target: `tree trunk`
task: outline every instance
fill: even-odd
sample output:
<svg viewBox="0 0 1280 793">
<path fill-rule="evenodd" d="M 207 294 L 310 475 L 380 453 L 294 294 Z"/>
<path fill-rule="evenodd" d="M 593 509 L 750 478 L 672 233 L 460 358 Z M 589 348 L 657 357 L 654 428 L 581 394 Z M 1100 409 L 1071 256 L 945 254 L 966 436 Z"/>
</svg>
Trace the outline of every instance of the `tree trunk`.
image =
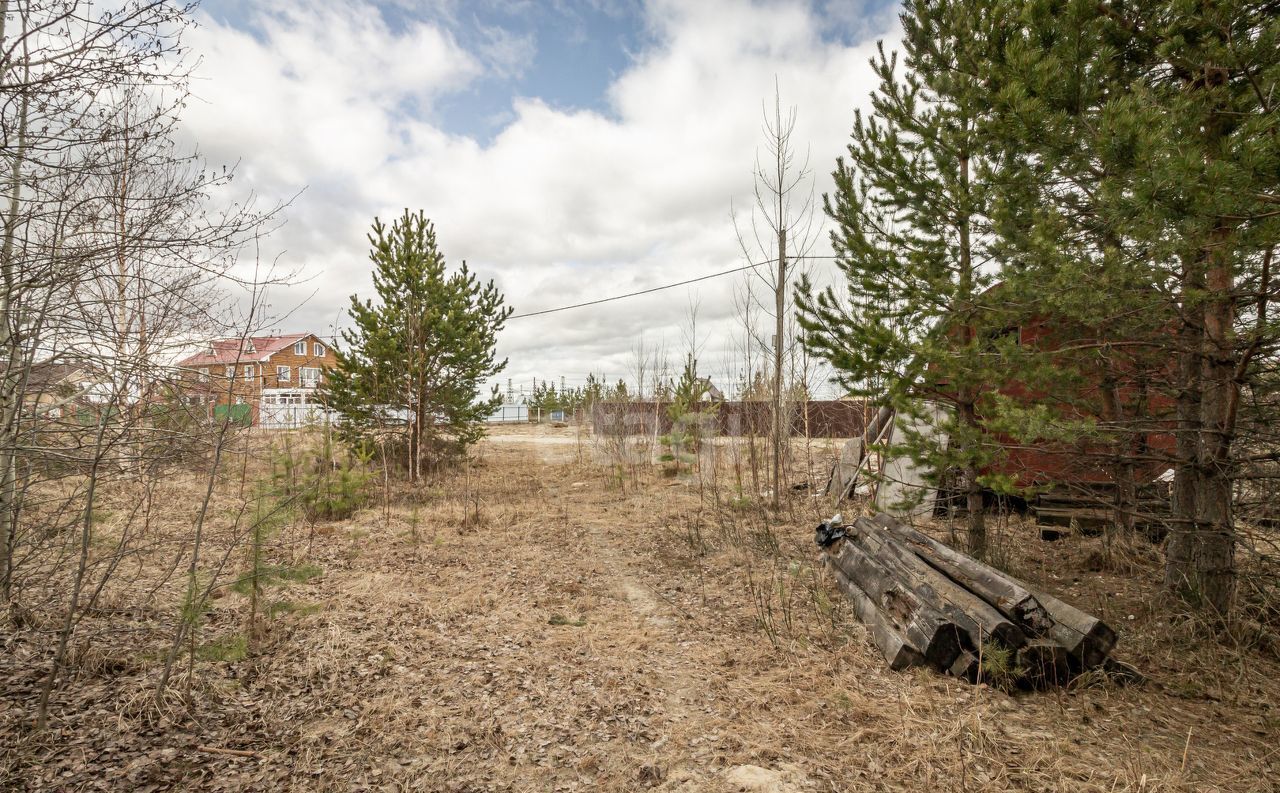
<svg viewBox="0 0 1280 793">
<path fill-rule="evenodd" d="M 1235 590 L 1235 542 L 1232 509 L 1232 471 L 1231 450 L 1234 438 L 1234 416 L 1248 355 L 1235 348 L 1235 328 L 1237 301 L 1234 265 L 1236 220 L 1218 216 L 1201 246 L 1198 259 L 1190 272 L 1202 288 L 1202 305 L 1186 306 L 1188 290 L 1183 288 L 1183 317 L 1199 317 L 1199 345 L 1184 348 L 1183 353 L 1194 352 L 1199 360 L 1188 362 L 1186 374 L 1199 378 L 1199 426 L 1192 510 L 1179 504 L 1179 518 L 1190 512 L 1195 516 L 1173 557 L 1172 545 L 1165 579 L 1190 602 L 1223 620 L 1231 608 Z M 1227 139 L 1238 120 L 1221 93 L 1229 78 L 1228 69 L 1208 62 L 1185 84 L 1192 101 L 1204 102 L 1206 112 L 1199 126 L 1206 165 L 1211 167 L 1223 151 Z M 1270 286 L 1263 282 L 1259 288 L 1265 292 Z"/>
<path fill-rule="evenodd" d="M 11 156 L 7 189 L 8 210 L 3 229 L 4 238 L 0 253 L 0 349 L 6 368 L 0 378 L 0 601 L 12 609 L 12 576 L 20 498 L 17 471 L 17 451 L 21 421 L 22 388 L 28 361 L 15 334 L 20 308 L 15 299 L 22 274 L 20 265 L 13 259 L 18 230 L 22 177 L 22 166 L 26 155 L 29 97 L 24 90 L 20 103 L 17 145 Z M 3 5 L 3 16 L 7 19 L 8 3 Z M 24 68 L 24 83 L 29 77 L 29 68 Z M 26 20 L 23 16 L 23 32 L 26 33 Z"/>
<path fill-rule="evenodd" d="M 1178 332 L 1178 357 L 1176 409 L 1177 427 L 1175 452 L 1176 458 L 1173 486 L 1173 524 L 1166 549 L 1165 586 L 1190 600 L 1192 583 L 1195 579 L 1193 564 L 1195 539 L 1197 535 L 1197 504 L 1199 493 L 1199 461 L 1201 410 L 1201 379 L 1200 350 L 1203 333 L 1201 319 L 1188 304 L 1188 295 L 1204 287 L 1197 262 L 1187 262 L 1182 279 L 1182 323 Z"/>
<path fill-rule="evenodd" d="M 772 462 L 773 496 L 773 505 L 776 510 L 779 506 L 782 487 L 781 477 L 783 438 L 783 351 L 785 327 L 786 275 L 787 270 L 786 253 L 787 235 L 785 225 L 780 225 L 778 233 L 778 268 L 775 301 L 776 324 L 774 346 L 773 421 L 773 458 Z"/>
<path fill-rule="evenodd" d="M 987 540 L 984 507 L 984 497 L 979 478 L 979 470 L 970 462 L 963 469 L 966 485 L 966 503 L 968 518 L 968 550 L 971 555 L 980 558 L 984 557 L 987 549 Z M 977 428 L 979 425 L 974 404 L 966 401 L 958 406 L 961 421 L 968 426 Z"/>
<path fill-rule="evenodd" d="M 1209 295 L 1204 307 L 1203 393 L 1201 402 L 1202 434 L 1200 475 L 1196 502 L 1197 534 L 1193 555 L 1194 590 L 1198 603 L 1221 617 L 1227 616 L 1233 600 L 1235 587 L 1235 544 L 1232 508 L 1232 487 L 1233 475 L 1230 451 L 1233 441 L 1230 414 L 1237 390 L 1233 326 L 1235 318 L 1234 278 L 1229 250 L 1231 228 L 1221 223 L 1211 237 L 1210 256 L 1211 264 L 1206 281 Z"/>
<path fill-rule="evenodd" d="M 1235 317 L 1234 276 L 1230 246 L 1233 228 L 1221 221 L 1211 233 L 1201 260 L 1195 264 L 1190 279 L 1184 279 L 1184 296 L 1187 286 L 1201 289 L 1206 296 L 1201 307 L 1183 305 L 1184 327 L 1190 326 L 1181 352 L 1178 449 L 1179 469 L 1175 477 L 1175 496 L 1178 524 L 1168 546 L 1165 583 L 1191 604 L 1224 619 L 1231 607 L 1235 590 L 1235 542 L 1232 509 L 1233 472 L 1230 456 L 1233 439 L 1232 413 L 1239 389 L 1233 334 Z"/>
<path fill-rule="evenodd" d="M 1116 379 L 1107 373 L 1103 378 L 1099 390 L 1103 407 L 1103 417 L 1120 435 L 1109 443 L 1111 451 L 1109 468 L 1115 487 L 1113 502 L 1113 519 L 1110 525 L 1127 533 L 1133 530 L 1136 501 L 1136 487 L 1133 460 L 1134 441 L 1132 432 L 1126 432 L 1124 428 L 1125 417 L 1121 394 Z M 1136 415 L 1143 415 L 1139 410 Z"/>
<path fill-rule="evenodd" d="M 964 206 L 958 219 L 959 246 L 958 301 L 957 308 L 961 316 L 962 338 L 966 348 L 972 347 L 974 337 L 972 306 L 974 279 L 970 232 L 970 216 Z M 971 457 L 963 469 L 967 487 L 968 549 L 973 556 L 980 558 L 986 555 L 987 541 L 982 488 L 978 480 L 979 472 Z M 961 421 L 969 427 L 981 432 L 976 410 L 976 399 L 972 387 L 962 384 L 958 390 L 957 410 Z M 967 199 L 969 194 L 970 172 L 969 157 L 965 153 L 959 160 L 962 196 Z"/>
</svg>

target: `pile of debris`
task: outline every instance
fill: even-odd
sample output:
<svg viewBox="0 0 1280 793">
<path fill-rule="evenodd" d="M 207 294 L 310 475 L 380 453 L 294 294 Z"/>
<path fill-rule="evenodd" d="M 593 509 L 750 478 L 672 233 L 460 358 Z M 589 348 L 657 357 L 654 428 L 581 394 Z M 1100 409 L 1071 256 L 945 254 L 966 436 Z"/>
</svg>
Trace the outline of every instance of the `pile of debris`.
<svg viewBox="0 0 1280 793">
<path fill-rule="evenodd" d="M 1138 673 L 1108 657 L 1116 642 L 1116 633 L 1102 621 L 943 544 L 883 513 L 844 525 L 838 515 L 818 527 L 816 537 L 837 580 L 893 670 L 923 665 L 972 681 L 996 678 L 1029 688 L 1062 685 L 1086 670 L 1103 668 L 1131 679 Z"/>
</svg>

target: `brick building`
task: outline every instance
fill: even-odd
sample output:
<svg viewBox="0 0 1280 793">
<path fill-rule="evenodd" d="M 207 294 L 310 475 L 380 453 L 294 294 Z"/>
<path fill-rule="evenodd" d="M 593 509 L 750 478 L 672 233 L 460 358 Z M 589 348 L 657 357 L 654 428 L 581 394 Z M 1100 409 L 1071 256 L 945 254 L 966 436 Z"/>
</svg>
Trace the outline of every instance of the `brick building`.
<svg viewBox="0 0 1280 793">
<path fill-rule="evenodd" d="M 207 404 L 211 418 L 229 415 L 237 422 L 257 426 L 297 426 L 307 414 L 323 412 L 316 399 L 317 389 L 324 380 L 326 370 L 337 364 L 334 353 L 322 339 L 310 332 L 277 336 L 260 336 L 212 341 L 206 349 L 179 362 L 178 366 L 183 370 L 183 395 L 188 404 Z"/>
</svg>

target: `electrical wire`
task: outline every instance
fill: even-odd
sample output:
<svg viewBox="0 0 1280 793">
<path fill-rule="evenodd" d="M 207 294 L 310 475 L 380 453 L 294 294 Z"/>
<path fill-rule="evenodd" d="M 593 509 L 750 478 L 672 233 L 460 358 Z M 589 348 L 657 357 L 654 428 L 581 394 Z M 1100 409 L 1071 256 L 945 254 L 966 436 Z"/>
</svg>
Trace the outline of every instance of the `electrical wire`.
<svg viewBox="0 0 1280 793">
<path fill-rule="evenodd" d="M 537 316 L 596 305 L 648 294 L 741 272 L 765 265 L 774 263 L 778 260 L 774 258 L 748 264 L 735 268 L 686 280 L 658 286 L 634 292 L 574 304 L 518 314 L 514 314 L 506 319 L 511 320 Z M 802 256 L 787 257 L 789 260 L 810 259 L 835 259 L 835 255 L 818 256 L 806 255 Z"/>
</svg>

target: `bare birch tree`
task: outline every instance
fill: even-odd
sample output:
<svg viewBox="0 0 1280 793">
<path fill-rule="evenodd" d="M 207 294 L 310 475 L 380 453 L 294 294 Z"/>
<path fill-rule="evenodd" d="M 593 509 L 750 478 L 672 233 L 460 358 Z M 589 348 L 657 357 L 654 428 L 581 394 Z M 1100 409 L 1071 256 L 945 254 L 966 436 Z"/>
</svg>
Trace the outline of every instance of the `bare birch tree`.
<svg viewBox="0 0 1280 793">
<path fill-rule="evenodd" d="M 181 374 L 171 365 L 181 349 L 236 327 L 255 331 L 264 288 L 279 279 L 268 271 L 241 278 L 233 271 L 240 250 L 267 230 L 280 207 L 257 211 L 251 198 L 222 209 L 213 201 L 231 181 L 231 170 L 213 170 L 177 144 L 175 132 L 190 91 L 181 34 L 190 23 L 189 7 L 171 2 L 135 2 L 105 7 L 83 0 L 0 2 L 0 138 L 5 184 L 0 246 L 0 598 L 13 625 L 53 624 L 49 661 L 36 710 L 36 726 L 43 726 L 79 625 L 109 590 L 123 563 L 147 547 L 154 486 L 185 460 L 204 460 L 212 483 L 228 428 L 209 425 L 205 406 L 188 405 L 181 396 Z M 109 533 L 102 532 L 99 506 L 103 493 L 128 494 L 132 504 Z M 246 288 L 251 308 L 238 326 L 226 322 L 238 289 Z M 171 577 L 185 555 L 197 565 L 200 517 L 192 539 L 170 567 Z M 46 376 L 50 372 L 73 372 L 68 383 Z"/>
<path fill-rule="evenodd" d="M 803 274 L 808 256 L 820 232 L 815 211 L 813 176 L 807 153 L 801 161 L 795 146 L 797 111 L 793 106 L 784 113 L 776 80 L 772 111 L 764 107 L 762 130 L 765 141 L 765 155 L 763 160 L 758 153 L 753 172 L 755 185 L 753 205 L 748 220 L 740 224 L 735 213 L 734 220 L 741 249 L 748 262 L 762 262 L 761 266 L 752 269 L 747 292 L 749 301 L 774 319 L 772 340 L 756 338 L 754 342 L 771 351 L 771 486 L 773 507 L 779 507 L 784 473 L 784 458 L 789 427 L 785 377 L 789 356 L 794 356 L 796 337 L 791 309 L 793 298 L 788 295 L 788 284 Z M 763 286 L 764 299 L 755 291 Z"/>
</svg>

